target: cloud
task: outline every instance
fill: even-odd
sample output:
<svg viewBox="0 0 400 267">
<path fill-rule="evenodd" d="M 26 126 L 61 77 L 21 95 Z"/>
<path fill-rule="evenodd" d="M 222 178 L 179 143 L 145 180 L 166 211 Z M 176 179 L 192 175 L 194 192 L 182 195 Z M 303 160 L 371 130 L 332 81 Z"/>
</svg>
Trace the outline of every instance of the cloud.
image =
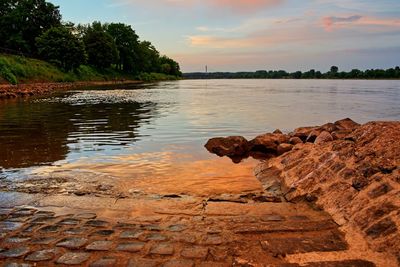
<svg viewBox="0 0 400 267">
<path fill-rule="evenodd" d="M 400 27 L 400 19 L 382 18 L 377 18 L 358 15 L 353 15 L 345 17 L 327 16 L 322 18 L 322 25 L 326 31 L 332 31 L 336 29 L 347 28 L 359 26 L 382 27 L 386 27 L 391 28 L 396 27 Z"/>
<path fill-rule="evenodd" d="M 259 11 L 259 10 L 276 6 L 283 4 L 287 0 L 160 0 L 156 1 L 140 0 L 112 0 L 115 2 L 108 6 L 124 6 L 141 4 L 144 5 L 149 5 L 153 8 L 186 8 L 190 7 L 199 8 L 205 8 L 211 11 L 216 11 L 215 8 L 219 12 L 223 11 L 228 11 L 236 13 L 247 13 Z"/>
</svg>

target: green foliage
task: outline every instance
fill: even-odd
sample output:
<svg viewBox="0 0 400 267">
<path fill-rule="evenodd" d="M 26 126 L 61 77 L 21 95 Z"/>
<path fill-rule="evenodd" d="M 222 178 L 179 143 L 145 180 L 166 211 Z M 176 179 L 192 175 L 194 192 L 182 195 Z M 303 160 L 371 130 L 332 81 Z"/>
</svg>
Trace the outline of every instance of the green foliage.
<svg viewBox="0 0 400 267">
<path fill-rule="evenodd" d="M 178 78 L 177 76 L 165 75 L 167 74 L 159 73 L 141 73 L 135 77 L 137 78 L 135 79 L 147 82 L 161 81 L 172 80 L 177 80 Z"/>
<path fill-rule="evenodd" d="M 0 58 L 0 77 L 12 84 L 14 85 L 18 83 L 17 79 L 8 66 L 9 66 L 9 64 L 6 59 Z"/>
<path fill-rule="evenodd" d="M 180 67 L 178 63 L 172 59 L 164 55 L 160 57 L 159 62 L 160 68 L 160 72 L 166 74 L 176 76 L 181 76 L 182 74 L 180 70 Z"/>
<path fill-rule="evenodd" d="M 37 46 L 39 53 L 39 55 L 50 62 L 53 62 L 60 67 L 67 71 L 78 67 L 86 62 L 87 57 L 83 43 L 76 37 L 72 34 L 70 30 L 65 27 L 53 27 L 36 39 Z"/>
<path fill-rule="evenodd" d="M 94 22 L 93 24 L 87 27 L 83 40 L 85 45 L 88 56 L 88 63 L 99 68 L 110 68 L 111 64 L 117 62 L 119 57 L 117 48 L 115 42 L 109 33 L 107 33 L 105 27 L 99 22 Z"/>
<path fill-rule="evenodd" d="M 61 16 L 57 7 L 50 3 L 43 0 L 1 0 L 0 5 L 0 46 L 12 49 L 26 53 L 36 54 L 35 38 L 52 27 L 61 25 Z"/>
</svg>

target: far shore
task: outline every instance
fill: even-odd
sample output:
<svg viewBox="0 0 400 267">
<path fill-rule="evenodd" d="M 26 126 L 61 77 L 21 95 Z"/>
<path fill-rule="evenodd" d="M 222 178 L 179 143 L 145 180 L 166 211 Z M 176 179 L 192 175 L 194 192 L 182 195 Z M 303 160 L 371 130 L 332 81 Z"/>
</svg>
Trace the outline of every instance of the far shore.
<svg viewBox="0 0 400 267">
<path fill-rule="evenodd" d="M 122 85 L 143 83 L 143 81 L 137 80 L 116 80 L 112 81 L 91 81 L 69 82 L 41 82 L 27 83 L 15 85 L 7 84 L 0 84 L 0 99 L 11 99 L 19 97 L 23 97 L 37 95 L 75 88 L 79 87 L 94 86 Z"/>
</svg>

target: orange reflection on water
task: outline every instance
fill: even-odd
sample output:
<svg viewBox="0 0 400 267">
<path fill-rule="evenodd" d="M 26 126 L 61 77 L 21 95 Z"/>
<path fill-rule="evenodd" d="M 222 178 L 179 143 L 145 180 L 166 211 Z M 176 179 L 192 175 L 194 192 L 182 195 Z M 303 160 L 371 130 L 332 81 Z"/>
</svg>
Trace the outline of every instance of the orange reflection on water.
<svg viewBox="0 0 400 267">
<path fill-rule="evenodd" d="M 181 194 L 201 196 L 208 196 L 218 194 L 240 194 L 246 192 L 260 191 L 262 188 L 260 183 L 253 174 L 253 170 L 258 161 L 249 159 L 239 164 L 233 164 L 229 158 L 223 158 L 213 157 L 210 159 L 195 159 L 193 155 L 179 154 L 171 152 L 154 152 L 129 155 L 123 155 L 102 161 L 92 162 L 88 159 L 84 159 L 72 164 L 67 164 L 56 167 L 42 167 L 35 171 L 35 174 L 61 175 L 69 172 L 73 172 L 76 179 L 83 181 L 89 179 L 95 179 L 99 182 L 103 182 L 108 184 L 112 184 L 118 191 L 126 193 L 138 192 L 146 194 Z"/>
</svg>

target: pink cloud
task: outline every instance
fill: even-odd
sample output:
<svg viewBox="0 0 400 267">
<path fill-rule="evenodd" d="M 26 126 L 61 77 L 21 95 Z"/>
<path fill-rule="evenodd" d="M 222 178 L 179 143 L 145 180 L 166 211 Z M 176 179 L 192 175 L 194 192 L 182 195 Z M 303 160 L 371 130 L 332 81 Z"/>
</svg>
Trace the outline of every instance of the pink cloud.
<svg viewBox="0 0 400 267">
<path fill-rule="evenodd" d="M 368 17 L 357 15 L 354 15 L 345 17 L 328 16 L 322 18 L 322 25 L 326 31 L 332 31 L 336 29 L 347 28 L 359 26 L 366 26 L 389 27 L 400 27 L 400 19 L 382 18 L 378 18 Z"/>
</svg>

